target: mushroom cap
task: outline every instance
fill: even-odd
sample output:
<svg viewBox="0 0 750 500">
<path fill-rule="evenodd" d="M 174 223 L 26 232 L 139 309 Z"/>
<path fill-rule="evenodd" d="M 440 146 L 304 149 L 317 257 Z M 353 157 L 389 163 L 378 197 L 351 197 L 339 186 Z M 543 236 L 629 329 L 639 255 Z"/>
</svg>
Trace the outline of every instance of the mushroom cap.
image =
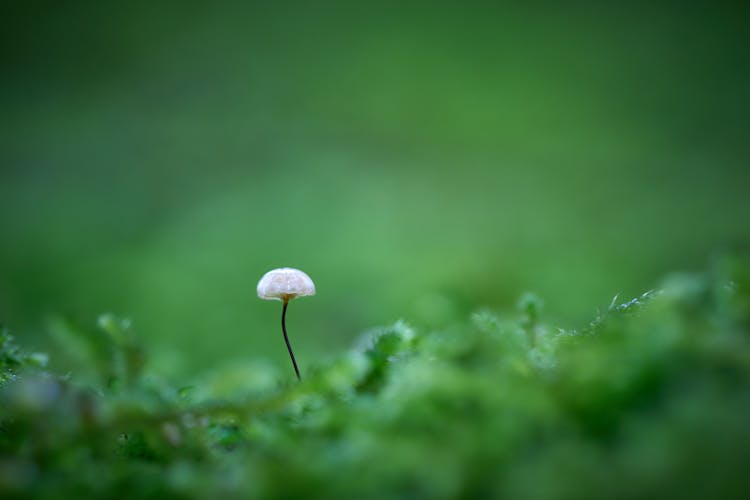
<svg viewBox="0 0 750 500">
<path fill-rule="evenodd" d="M 290 268 L 281 268 L 272 270 L 263 275 L 257 286 L 257 293 L 260 298 L 266 300 L 280 300 L 287 301 L 297 297 L 314 295 L 316 291 L 314 283 L 308 275 L 301 270 Z"/>
</svg>

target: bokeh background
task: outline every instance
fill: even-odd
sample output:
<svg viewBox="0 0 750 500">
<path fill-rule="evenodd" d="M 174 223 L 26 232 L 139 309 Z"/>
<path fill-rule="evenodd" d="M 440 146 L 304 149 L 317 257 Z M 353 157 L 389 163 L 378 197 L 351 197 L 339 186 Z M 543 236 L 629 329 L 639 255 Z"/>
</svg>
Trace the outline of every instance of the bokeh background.
<svg viewBox="0 0 750 500">
<path fill-rule="evenodd" d="M 291 338 L 303 368 L 321 357 L 350 347 L 363 330 L 402 318 L 419 328 L 438 328 L 481 308 L 511 310 L 522 291 L 533 290 L 546 301 L 545 314 L 568 328 L 584 323 L 616 294 L 633 295 L 652 288 L 666 271 L 701 268 L 714 251 L 750 243 L 750 139 L 750 56 L 745 8 L 721 2 L 625 3 L 309 2 L 29 2 L 3 6 L 0 42 L 0 318 L 26 346 L 54 349 L 49 331 L 59 319 L 90 326 L 103 311 L 129 317 L 154 354 L 153 369 L 167 373 L 201 372 L 226 361 L 260 359 L 289 368 L 279 328 L 280 304 L 259 301 L 254 293 L 258 278 L 272 267 L 291 266 L 306 270 L 318 285 L 318 296 L 293 302 L 288 319 Z"/>
</svg>

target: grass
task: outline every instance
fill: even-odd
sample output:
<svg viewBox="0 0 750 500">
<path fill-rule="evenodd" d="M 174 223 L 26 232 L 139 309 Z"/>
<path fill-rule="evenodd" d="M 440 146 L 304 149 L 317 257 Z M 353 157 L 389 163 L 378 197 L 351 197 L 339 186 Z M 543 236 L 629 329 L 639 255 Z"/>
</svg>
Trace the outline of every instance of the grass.
<svg viewBox="0 0 750 500">
<path fill-rule="evenodd" d="M 179 385 L 150 375 L 147 350 L 128 322 L 105 314 L 91 333 L 66 323 L 55 329 L 62 347 L 75 352 L 80 368 L 74 375 L 49 373 L 44 356 L 19 349 L 5 329 L 0 338 L 0 495 L 25 497 L 296 498 L 625 498 L 745 498 L 749 485 L 750 452 L 750 268 L 743 257 L 725 257 L 703 274 L 671 276 L 657 289 L 630 300 L 616 298 L 583 329 L 559 329 L 545 320 L 541 301 L 531 294 L 521 297 L 516 311 L 481 311 L 436 331 L 417 331 L 404 321 L 365 333 L 356 347 L 303 371 L 303 383 L 294 382 L 291 367 L 283 376 L 262 363 L 227 366 Z"/>
</svg>

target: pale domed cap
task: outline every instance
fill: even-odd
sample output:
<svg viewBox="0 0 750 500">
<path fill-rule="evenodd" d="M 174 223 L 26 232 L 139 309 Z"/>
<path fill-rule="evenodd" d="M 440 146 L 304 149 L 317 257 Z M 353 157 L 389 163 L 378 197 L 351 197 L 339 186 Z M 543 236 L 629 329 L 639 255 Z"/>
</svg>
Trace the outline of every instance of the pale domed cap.
<svg viewBox="0 0 750 500">
<path fill-rule="evenodd" d="M 261 278 L 257 286 L 257 293 L 260 298 L 266 300 L 290 300 L 297 297 L 306 296 L 310 296 L 315 294 L 315 285 L 309 276 L 301 270 L 290 268 L 281 268 L 269 271 Z"/>
</svg>

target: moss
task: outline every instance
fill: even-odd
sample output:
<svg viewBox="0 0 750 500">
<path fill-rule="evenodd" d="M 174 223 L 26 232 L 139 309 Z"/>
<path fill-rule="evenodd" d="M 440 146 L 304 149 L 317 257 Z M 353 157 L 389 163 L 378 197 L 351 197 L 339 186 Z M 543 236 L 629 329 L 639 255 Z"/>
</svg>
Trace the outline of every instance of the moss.
<svg viewBox="0 0 750 500">
<path fill-rule="evenodd" d="M 262 391 L 252 383 L 211 394 L 220 384 L 189 380 L 173 386 L 149 375 L 142 346 L 127 322 L 106 315 L 99 322 L 99 334 L 82 333 L 67 324 L 66 339 L 76 335 L 88 354 L 92 376 L 81 381 L 47 372 L 41 354 L 25 354 L 4 329 L 0 337 L 0 494 L 39 497 L 121 496 L 190 498 L 231 497 L 389 498 L 393 497 L 624 498 L 692 497 L 745 498 L 749 484 L 746 472 L 750 462 L 750 270 L 745 259 L 728 256 L 702 275 L 672 276 L 660 288 L 630 300 L 617 300 L 582 329 L 561 329 L 544 321 L 539 298 L 526 294 L 512 316 L 483 311 L 440 331 L 418 331 L 402 322 L 370 333 L 361 346 L 319 366 L 301 384 L 280 380 L 272 369 L 259 365 L 247 372 L 264 381 Z"/>
</svg>

